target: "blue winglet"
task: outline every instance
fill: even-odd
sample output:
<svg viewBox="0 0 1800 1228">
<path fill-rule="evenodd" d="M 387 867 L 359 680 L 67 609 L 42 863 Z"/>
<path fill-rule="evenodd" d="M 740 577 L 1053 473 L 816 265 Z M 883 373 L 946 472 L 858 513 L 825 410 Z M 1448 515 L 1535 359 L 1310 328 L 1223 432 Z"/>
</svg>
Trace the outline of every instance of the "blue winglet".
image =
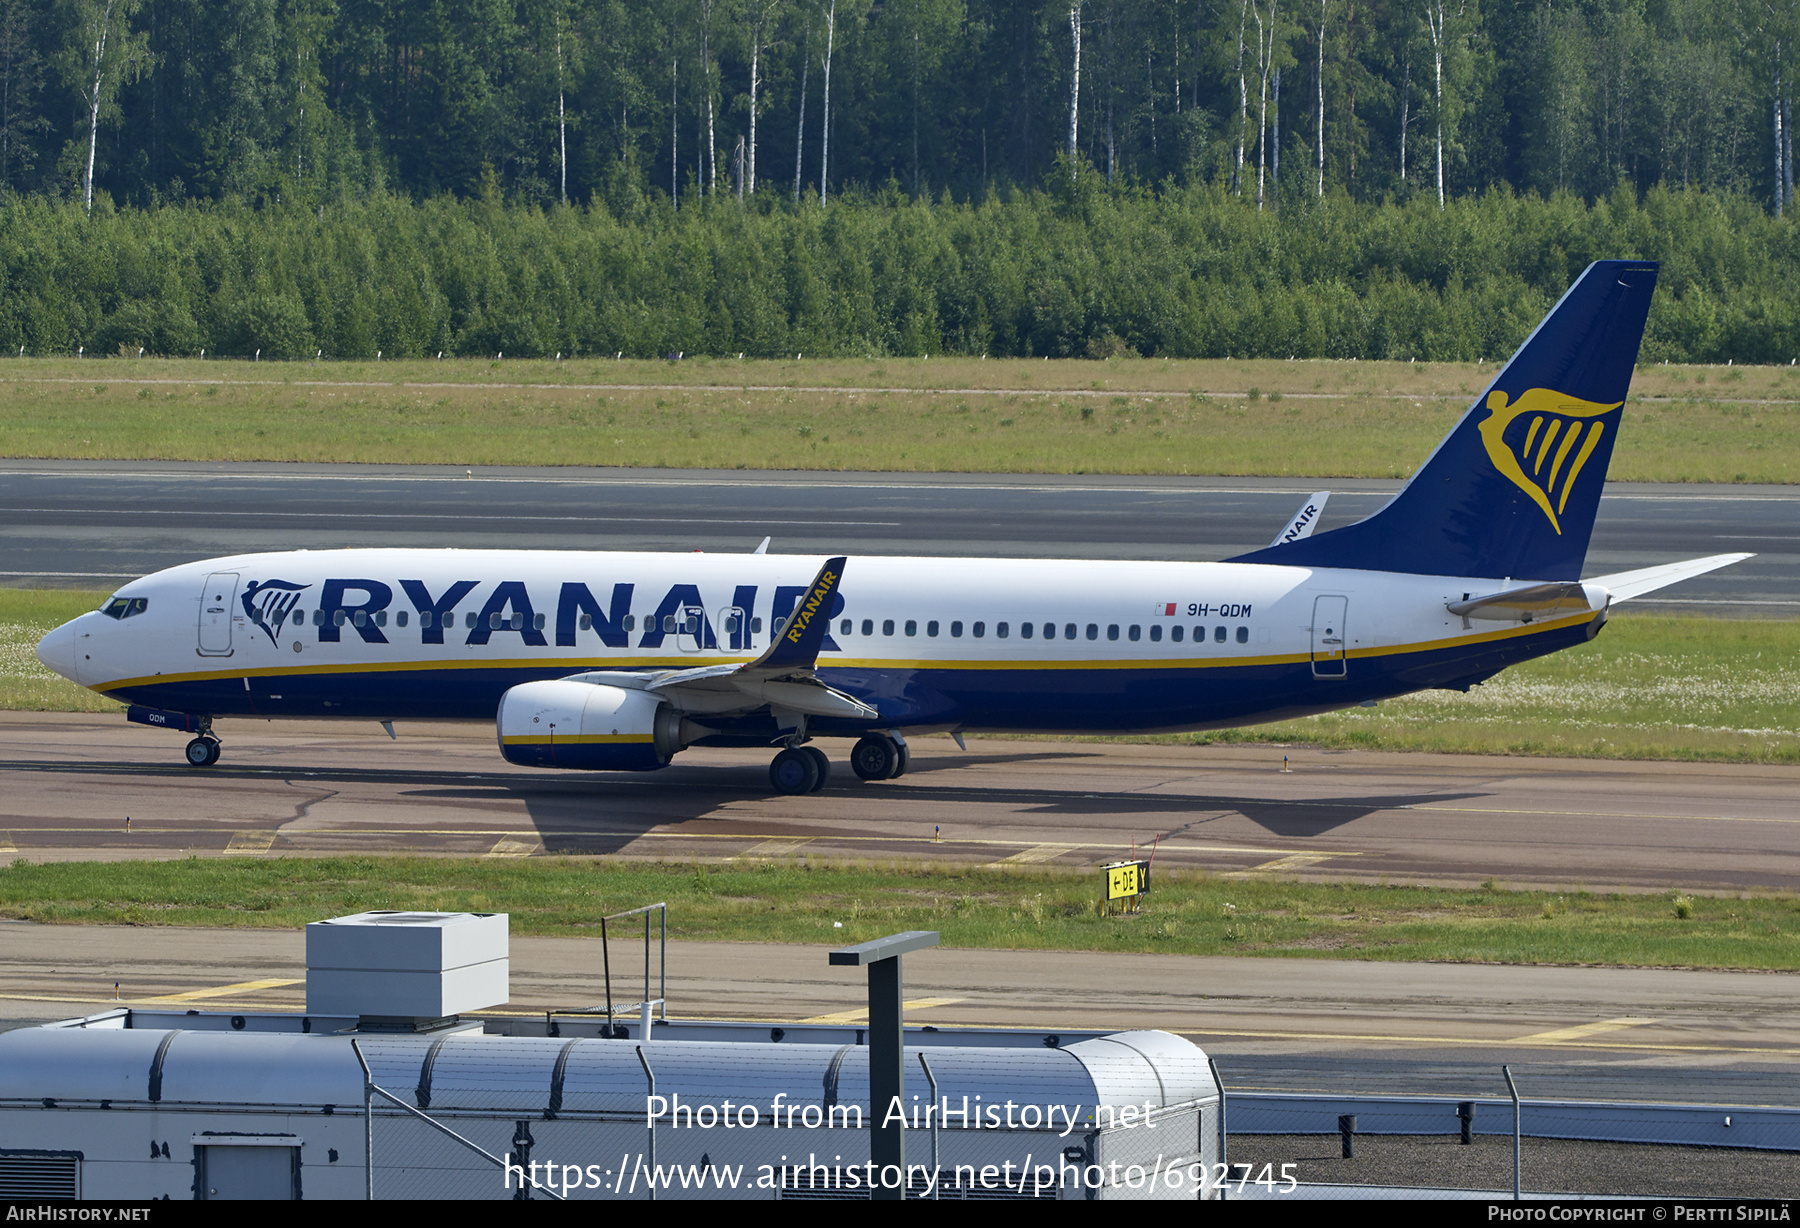
<svg viewBox="0 0 1800 1228">
<path fill-rule="evenodd" d="M 1648 261 L 1602 261 L 1591 264 L 1509 361 L 1467 414 L 1404 488 L 1381 511 L 1355 524 L 1236 557 L 1229 561 L 1391 571 L 1447 576 L 1579 579 L 1656 282 L 1659 265 Z"/>
<path fill-rule="evenodd" d="M 805 670 L 813 667 L 828 629 L 833 597 L 841 581 L 847 559 L 841 556 L 827 560 L 767 649 L 758 659 L 743 668 L 747 670 Z"/>
</svg>

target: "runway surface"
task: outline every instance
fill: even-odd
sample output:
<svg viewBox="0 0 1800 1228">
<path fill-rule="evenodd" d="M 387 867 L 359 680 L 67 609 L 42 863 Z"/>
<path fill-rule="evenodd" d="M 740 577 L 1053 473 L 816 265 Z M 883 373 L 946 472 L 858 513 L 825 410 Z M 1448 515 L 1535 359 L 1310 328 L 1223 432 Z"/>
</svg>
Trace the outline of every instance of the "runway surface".
<svg viewBox="0 0 1800 1228">
<path fill-rule="evenodd" d="M 1093 866 L 1159 839 L 1159 862 L 1226 873 L 1401 881 L 1717 891 L 1790 888 L 1800 877 L 1800 769 L 1779 766 L 1614 762 L 1283 749 L 971 740 L 966 754 L 942 737 L 916 739 L 910 773 L 899 781 L 865 784 L 846 771 L 847 741 L 820 741 L 837 765 L 826 792 L 797 798 L 770 793 L 766 752 L 692 749 L 657 774 L 559 774 L 512 767 L 499 760 L 489 726 L 400 724 L 393 743 L 374 724 L 219 722 L 226 753 L 219 767 L 197 771 L 181 763 L 182 736 L 93 715 L 0 713 L 0 856 L 57 859 L 400 852 L 499 857 L 565 852 L 682 860 L 760 856 L 889 857 Z"/>
<path fill-rule="evenodd" d="M 745 551 L 770 534 L 777 552 L 1213 560 L 1266 545 L 1310 492 L 1333 491 L 1322 528 L 1348 523 L 1378 509 L 1400 484 L 1373 480 L 666 471 L 61 461 L 0 461 L 0 584 L 109 586 L 176 563 L 243 552 L 357 546 Z M 1596 575 L 1711 554 L 1751 550 L 1759 557 L 1668 590 L 1657 604 L 1729 615 L 1800 615 L 1800 488 L 1613 484 L 1602 502 L 1586 573 Z"/>
<path fill-rule="evenodd" d="M 1505 1096 L 1499 1064 L 1511 1063 L 1527 1098 L 1661 1100 L 1800 1107 L 1800 1049 L 1791 1024 L 1800 1002 L 1800 976 L 1651 969 L 1536 968 L 1324 960 L 939 949 L 908 956 L 904 970 L 909 1024 L 1018 1026 L 1049 1031 L 1158 1028 L 1186 1034 L 1219 1060 L 1230 1089 Z M 84 1015 L 119 1005 L 210 1010 L 304 1009 L 304 938 L 295 931 L 0 925 L 0 1026 Z M 741 943 L 671 942 L 668 994 L 672 1016 L 857 1023 L 866 1019 L 866 989 L 860 969 L 828 967 L 825 947 Z M 513 938 L 509 1012 L 532 1015 L 605 1001 L 596 938 Z M 613 948 L 615 971 L 638 960 L 642 946 L 623 941 Z M 615 991 L 636 1000 L 641 982 L 615 981 Z"/>
</svg>

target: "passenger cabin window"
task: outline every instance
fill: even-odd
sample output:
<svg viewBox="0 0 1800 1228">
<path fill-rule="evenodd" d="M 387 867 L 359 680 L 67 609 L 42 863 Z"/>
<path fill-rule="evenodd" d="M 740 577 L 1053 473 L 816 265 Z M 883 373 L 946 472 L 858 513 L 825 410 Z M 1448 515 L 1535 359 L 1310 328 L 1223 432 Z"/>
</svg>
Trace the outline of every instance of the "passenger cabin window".
<svg viewBox="0 0 1800 1228">
<path fill-rule="evenodd" d="M 1091 641 L 1098 639 L 1099 632 L 1099 628 L 1097 624 L 1088 624 L 1086 628 L 1086 638 Z"/>
<path fill-rule="evenodd" d="M 885 619 L 882 625 L 882 634 L 885 636 L 892 636 L 895 632 L 895 624 L 893 619 Z"/>
<path fill-rule="evenodd" d="M 1149 636 L 1151 642 L 1160 642 L 1163 637 L 1162 626 L 1153 624 L 1150 628 Z M 1134 633 L 1137 628 L 1133 627 Z"/>
<path fill-rule="evenodd" d="M 1219 643 L 1225 643 L 1227 640 L 1227 628 L 1223 626 L 1217 626 L 1214 630 L 1214 642 Z"/>
<path fill-rule="evenodd" d="M 368 622 L 368 615 L 366 610 L 360 609 L 356 609 L 354 613 L 352 620 L 355 626 L 359 628 L 365 627 Z"/>
<path fill-rule="evenodd" d="M 422 611 L 420 614 L 420 624 L 421 628 L 431 628 L 434 624 L 434 615 L 432 611 Z"/>
<path fill-rule="evenodd" d="M 1178 625 L 1171 627 L 1170 632 L 1171 641 L 1178 644 L 1184 640 L 1184 628 Z"/>
<path fill-rule="evenodd" d="M 533 623 L 534 629 L 540 631 L 544 628 L 546 621 L 546 615 L 543 613 L 538 613 L 534 615 Z"/>
<path fill-rule="evenodd" d="M 1249 628 L 1246 626 L 1241 626 L 1236 629 L 1236 641 L 1241 644 L 1247 644 L 1249 641 Z"/>
<path fill-rule="evenodd" d="M 313 626 L 323 626 L 325 621 L 326 613 L 322 608 L 313 610 L 312 619 Z"/>
<path fill-rule="evenodd" d="M 465 625 L 466 629 L 474 629 L 477 625 L 478 618 L 476 612 L 470 611 L 465 616 Z"/>
<path fill-rule="evenodd" d="M 1128 631 L 1128 637 L 1130 641 L 1136 642 L 1141 639 L 1141 629 L 1139 625 L 1134 624 L 1129 626 Z"/>
<path fill-rule="evenodd" d="M 963 625 L 961 621 L 952 621 L 950 624 L 950 636 L 957 639 L 963 635 Z"/>
<path fill-rule="evenodd" d="M 398 627 L 405 628 L 409 622 L 409 615 L 407 611 L 398 611 L 395 616 L 395 622 Z"/>
<path fill-rule="evenodd" d="M 853 621 L 849 619 L 843 619 L 840 624 L 840 635 L 848 636 L 852 633 Z M 736 628 L 727 628 L 731 630 Z"/>
<path fill-rule="evenodd" d="M 147 608 L 147 598 L 132 598 L 114 597 L 101 607 L 100 612 L 107 616 L 116 620 L 122 620 L 143 613 Z"/>
<path fill-rule="evenodd" d="M 1078 632 L 1077 625 L 1073 623 L 1065 624 L 1064 631 L 1064 638 L 1068 640 L 1073 640 L 1077 638 Z M 1047 624 L 1047 635 L 1050 633 Z"/>
<path fill-rule="evenodd" d="M 300 626 L 304 624 L 305 618 L 305 612 L 301 610 L 295 610 L 292 621 L 294 626 Z M 400 617 L 402 626 L 405 626 L 405 615 L 401 613 Z"/>
<path fill-rule="evenodd" d="M 341 608 L 333 612 L 332 619 L 333 625 L 340 627 L 344 626 L 348 620 L 346 611 Z"/>
<path fill-rule="evenodd" d="M 762 621 L 760 617 L 753 617 L 751 621 L 751 627 L 752 633 L 757 634 L 761 633 L 762 629 Z M 631 630 L 632 624 L 632 617 L 628 615 L 625 621 L 626 630 Z M 865 634 L 869 633 L 865 629 Z"/>
<path fill-rule="evenodd" d="M 980 638 L 984 636 L 985 632 L 985 626 L 984 622 L 979 621 L 972 623 L 971 632 L 973 637 Z"/>
<path fill-rule="evenodd" d="M 1005 622 L 996 623 L 995 632 L 997 638 L 1007 638 L 1009 633 L 1009 624 Z"/>
<path fill-rule="evenodd" d="M 871 619 L 863 619 L 861 629 L 861 634 L 865 636 L 872 636 L 874 633 L 874 621 Z"/>
<path fill-rule="evenodd" d="M 1034 630 L 1034 624 L 1028 622 L 1021 624 L 1020 631 L 1022 638 L 1029 639 L 1033 638 Z"/>
<path fill-rule="evenodd" d="M 908 619 L 905 624 L 905 635 L 909 637 L 917 636 L 917 621 Z"/>
<path fill-rule="evenodd" d="M 928 637 L 934 637 L 938 636 L 940 629 L 940 623 L 936 620 L 929 620 L 926 625 L 926 633 Z"/>
<path fill-rule="evenodd" d="M 578 625 L 579 629 L 583 631 L 591 630 L 592 620 L 589 614 L 584 613 L 579 616 Z"/>
<path fill-rule="evenodd" d="M 1107 630 L 1107 639 L 1110 641 L 1117 641 L 1120 636 L 1120 627 L 1116 624 L 1109 624 Z"/>
</svg>

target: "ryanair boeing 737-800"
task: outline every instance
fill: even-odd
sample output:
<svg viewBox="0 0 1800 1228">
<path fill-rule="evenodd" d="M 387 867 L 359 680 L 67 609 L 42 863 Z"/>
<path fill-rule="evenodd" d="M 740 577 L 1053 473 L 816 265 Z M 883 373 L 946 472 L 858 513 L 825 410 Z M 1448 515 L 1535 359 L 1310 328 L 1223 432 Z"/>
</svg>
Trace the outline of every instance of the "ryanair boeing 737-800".
<svg viewBox="0 0 1800 1228">
<path fill-rule="evenodd" d="M 1724 555 L 1583 581 L 1580 575 L 1658 271 L 1654 263 L 1610 260 L 1588 267 L 1410 482 L 1376 515 L 1317 535 L 1318 495 L 1268 548 L 1218 563 L 569 552 L 366 549 L 243 555 L 177 566 L 125 585 L 100 608 L 46 634 L 37 653 L 54 672 L 127 703 L 129 720 L 192 732 L 187 761 L 201 768 L 219 759 L 214 718 L 495 719 L 501 755 L 517 765 L 590 770 L 655 770 L 687 746 L 778 746 L 769 775 L 778 792 L 816 791 L 830 771 L 814 737 L 856 737 L 850 765 L 866 781 L 905 772 L 907 733 L 989 731 L 1112 734 L 1230 727 L 1319 713 L 1429 688 L 1468 689 L 1510 665 L 1593 639 L 1613 604 L 1749 556 Z"/>
</svg>

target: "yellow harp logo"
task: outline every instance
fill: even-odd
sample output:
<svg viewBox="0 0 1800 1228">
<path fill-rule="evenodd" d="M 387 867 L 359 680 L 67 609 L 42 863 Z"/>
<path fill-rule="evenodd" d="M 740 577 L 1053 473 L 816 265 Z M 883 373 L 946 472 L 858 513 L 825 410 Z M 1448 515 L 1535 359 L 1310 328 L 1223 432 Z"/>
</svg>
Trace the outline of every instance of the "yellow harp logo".
<svg viewBox="0 0 1800 1228">
<path fill-rule="evenodd" d="M 1583 401 L 1544 388 L 1531 388 L 1510 404 L 1506 392 L 1494 391 L 1487 396 L 1488 417 L 1478 425 L 1487 453 L 1497 469 L 1536 502 L 1560 536 L 1559 514 L 1563 511 L 1579 474 L 1602 439 L 1607 424 L 1594 420 L 1620 407 L 1622 402 L 1606 404 Z M 1523 435 L 1511 430 L 1512 442 L 1507 437 L 1514 423 L 1523 423 Z"/>
</svg>

